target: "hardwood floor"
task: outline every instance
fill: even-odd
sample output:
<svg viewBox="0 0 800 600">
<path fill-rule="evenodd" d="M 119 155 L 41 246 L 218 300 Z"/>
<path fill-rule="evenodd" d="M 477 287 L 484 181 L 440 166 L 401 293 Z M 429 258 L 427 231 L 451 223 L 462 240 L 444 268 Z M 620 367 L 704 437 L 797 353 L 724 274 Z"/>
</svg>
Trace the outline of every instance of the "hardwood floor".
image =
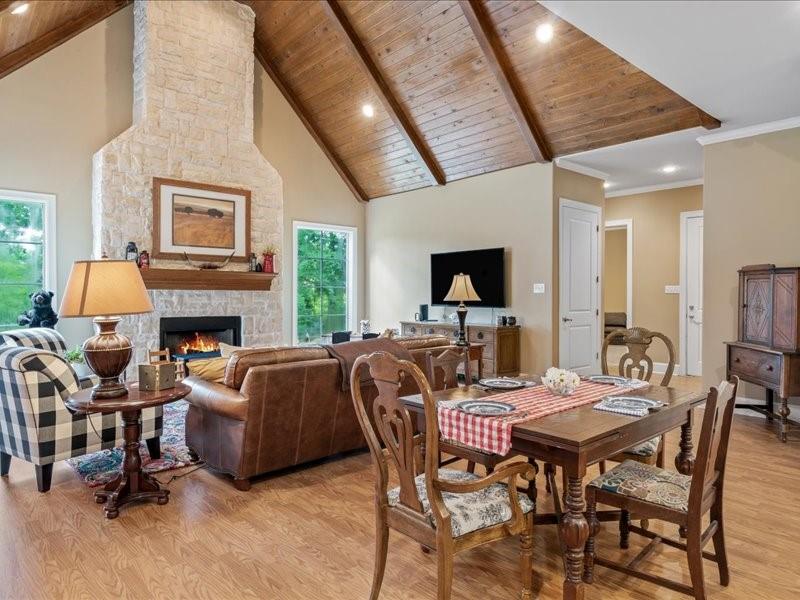
<svg viewBox="0 0 800 600">
<path fill-rule="evenodd" d="M 0 480 L 0 597 L 27 600 L 50 598 L 161 598 L 360 599 L 368 597 L 373 561 L 372 473 L 366 452 L 254 482 L 251 492 L 237 492 L 227 479 L 202 469 L 170 484 L 171 500 L 166 507 L 146 504 L 125 507 L 116 521 L 105 520 L 91 493 L 63 462 L 55 467 L 51 492 L 38 494 L 31 465 L 13 459 L 9 478 Z M 736 415 L 731 443 L 726 494 L 727 543 L 731 568 L 731 586 L 720 588 L 713 563 L 706 563 L 707 587 L 710 599 L 795 599 L 800 585 L 800 571 L 795 567 L 800 548 L 800 483 L 797 433 L 788 444 L 780 444 L 762 419 Z M 511 540 L 461 554 L 455 564 L 454 599 L 516 598 L 518 593 L 517 542 Z M 416 544 L 392 532 L 382 599 L 435 598 L 436 556 L 423 554 Z M 535 586 L 541 599 L 560 599 L 562 574 L 555 528 L 541 526 L 534 535 Z M 587 589 L 587 599 L 612 598 L 642 600 L 686 597 L 599 567 L 596 584 Z M 684 554 L 665 547 L 645 563 L 658 574 L 690 582 Z M 600 554 L 618 559 L 616 524 L 607 523 L 598 538 Z M 633 536 L 627 556 L 633 557 L 645 543 Z M 540 477 L 540 495 L 543 511 L 552 508 Z M 668 437 L 668 456 L 677 454 L 677 433 Z M 675 378 L 675 386 L 698 386 L 694 378 Z M 159 479 L 166 481 L 171 473 L 160 473 Z"/>
</svg>

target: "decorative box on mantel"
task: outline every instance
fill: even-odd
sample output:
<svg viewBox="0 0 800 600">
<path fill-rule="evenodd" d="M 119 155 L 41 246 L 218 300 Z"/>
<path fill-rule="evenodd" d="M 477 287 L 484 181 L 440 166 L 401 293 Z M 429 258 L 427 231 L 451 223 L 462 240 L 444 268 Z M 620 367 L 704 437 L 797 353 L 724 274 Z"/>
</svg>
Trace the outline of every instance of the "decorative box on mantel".
<svg viewBox="0 0 800 600">
<path fill-rule="evenodd" d="M 150 268 L 141 270 L 143 280 L 147 289 L 186 290 L 226 290 L 267 291 L 271 290 L 272 280 L 278 275 L 275 273 L 267 273 L 236 271 L 209 270 L 167 269 Z"/>
</svg>

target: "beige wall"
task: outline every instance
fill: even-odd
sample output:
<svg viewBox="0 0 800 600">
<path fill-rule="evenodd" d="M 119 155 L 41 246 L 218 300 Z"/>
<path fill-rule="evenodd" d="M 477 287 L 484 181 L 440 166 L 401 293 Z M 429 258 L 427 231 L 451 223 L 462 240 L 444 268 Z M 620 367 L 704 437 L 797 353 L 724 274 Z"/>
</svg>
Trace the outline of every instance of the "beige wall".
<svg viewBox="0 0 800 600">
<path fill-rule="evenodd" d="M 602 180 L 557 167 L 553 168 L 553 190 L 552 261 L 552 267 L 553 277 L 552 281 L 553 307 L 551 322 L 552 332 L 552 355 L 556 364 L 559 359 L 559 336 L 561 324 L 561 317 L 559 307 L 559 284 L 560 224 L 559 213 L 560 199 L 568 199 L 604 207 L 605 200 Z M 602 227 L 604 219 L 602 211 L 600 221 Z M 599 245 L 602 253 L 602 237 Z M 600 266 L 602 280 L 602 260 Z M 603 310 L 601 305 L 600 312 Z"/>
<path fill-rule="evenodd" d="M 411 319 L 419 304 L 430 302 L 430 253 L 505 246 L 506 252 L 507 309 L 503 312 L 519 316 L 522 326 L 521 358 L 523 371 L 539 372 L 551 365 L 551 343 L 552 302 L 550 281 L 552 277 L 552 165 L 527 165 L 485 175 L 370 201 L 367 208 L 367 268 L 369 276 L 367 290 L 367 315 L 376 329 L 398 326 L 399 321 Z M 470 309 L 468 321 L 490 322 L 491 309 Z M 532 294 L 533 282 L 544 282 L 547 294 Z M 433 313 L 435 318 L 442 314 L 438 307 Z"/>
<path fill-rule="evenodd" d="M 91 251 L 91 191 L 92 157 L 97 150 L 132 124 L 132 7 L 127 7 L 40 58 L 0 80 L 0 188 L 57 194 L 57 279 L 61 290 L 74 260 L 90 257 Z M 285 186 L 284 195 L 285 236 L 283 258 L 291 256 L 291 223 L 294 218 L 359 227 L 359 243 L 363 245 L 364 209 L 355 200 L 261 68 L 256 66 L 255 141 L 265 156 L 280 172 Z M 90 321 L 82 319 L 61 321 L 59 328 L 71 344 L 78 343 L 91 334 Z M 284 278 L 284 333 L 290 336 L 291 300 L 291 261 L 280 260 Z M 363 306 L 364 272 L 359 273 L 359 306 Z"/>
<path fill-rule="evenodd" d="M 672 340 L 678 354 L 679 352 L 679 294 L 664 294 L 665 285 L 679 285 L 680 229 L 680 213 L 703 209 L 702 186 L 687 187 L 606 199 L 606 220 L 633 219 L 633 324 L 663 333 Z M 661 342 L 655 342 L 652 354 L 654 361 L 666 362 L 668 355 Z"/>
<path fill-rule="evenodd" d="M 800 243 L 798 239 L 798 224 L 800 220 L 800 128 L 790 130 L 716 144 L 704 147 L 705 172 L 704 207 L 704 306 L 703 371 L 704 385 L 715 385 L 725 377 L 725 356 L 723 342 L 737 339 L 737 269 L 746 264 L 773 263 L 779 266 L 800 266 Z M 747 386 L 743 394 L 763 399 L 763 391 Z"/>
<path fill-rule="evenodd" d="M 603 304 L 605 312 L 627 312 L 627 232 L 623 229 L 610 229 L 605 231 L 604 241 L 603 278 Z"/>
</svg>

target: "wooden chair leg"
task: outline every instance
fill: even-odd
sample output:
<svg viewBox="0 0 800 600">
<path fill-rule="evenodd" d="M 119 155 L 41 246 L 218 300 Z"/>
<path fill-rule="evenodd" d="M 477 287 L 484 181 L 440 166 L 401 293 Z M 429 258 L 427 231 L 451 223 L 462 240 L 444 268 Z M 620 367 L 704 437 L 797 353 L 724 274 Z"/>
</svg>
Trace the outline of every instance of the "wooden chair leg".
<svg viewBox="0 0 800 600">
<path fill-rule="evenodd" d="M 10 468 L 11 455 L 0 451 L 0 476 L 4 477 L 8 476 Z"/>
<path fill-rule="evenodd" d="M 51 486 L 52 473 L 53 469 L 53 463 L 43 465 L 35 465 L 35 469 L 38 492 L 45 493 L 49 491 Z"/>
<path fill-rule="evenodd" d="M 621 549 L 629 549 L 629 538 L 630 516 L 629 510 L 621 510 L 620 516 L 619 527 L 620 540 L 619 544 Z"/>
<path fill-rule="evenodd" d="M 452 540 L 446 540 L 446 542 L 437 544 L 438 588 L 437 600 L 450 600 L 452 591 L 453 567 L 453 561 Z"/>
<path fill-rule="evenodd" d="M 687 541 L 686 545 L 691 581 L 695 600 L 706 600 L 703 569 L 703 559 L 701 541 L 701 533 L 699 527 L 690 527 L 687 533 Z"/>
<path fill-rule="evenodd" d="M 665 457 L 666 437 L 662 435 L 661 438 L 657 455 L 656 462 L 656 466 L 660 468 L 665 468 Z"/>
<path fill-rule="evenodd" d="M 586 493 L 587 513 L 587 521 L 589 525 L 589 536 L 585 545 L 583 581 L 588 584 L 593 584 L 593 580 L 595 552 L 595 538 L 600 529 L 596 514 L 596 495 L 593 487 L 587 487 Z"/>
<path fill-rule="evenodd" d="M 376 537 L 375 556 L 372 586 L 370 596 L 370 600 L 378 600 L 385 570 L 388 548 L 389 532 L 388 525 L 384 522 L 382 514 L 378 511 L 376 517 Z"/>
<path fill-rule="evenodd" d="M 532 581 L 533 577 L 532 568 L 532 545 L 533 523 L 533 511 L 526 516 L 526 529 L 520 536 L 520 562 L 522 585 L 521 600 L 532 600 Z"/>
<path fill-rule="evenodd" d="M 600 474 L 605 474 L 606 470 L 606 461 L 604 460 L 599 462 L 599 468 Z"/>
<path fill-rule="evenodd" d="M 467 467 L 467 471 L 470 473 L 474 473 L 475 471 L 476 464 L 472 461 L 468 461 Z"/>
<path fill-rule="evenodd" d="M 711 508 L 710 519 L 717 522 L 717 530 L 712 538 L 716 559 L 718 565 L 720 584 L 728 587 L 730 580 L 727 557 L 724 536 L 722 505 L 721 497 L 717 497 L 717 505 Z"/>
</svg>

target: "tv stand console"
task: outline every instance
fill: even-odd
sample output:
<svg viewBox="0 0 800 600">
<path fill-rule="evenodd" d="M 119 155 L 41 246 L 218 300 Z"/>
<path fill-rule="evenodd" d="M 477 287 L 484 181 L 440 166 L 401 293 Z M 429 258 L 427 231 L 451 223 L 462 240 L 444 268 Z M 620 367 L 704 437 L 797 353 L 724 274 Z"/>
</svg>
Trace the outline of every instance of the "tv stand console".
<svg viewBox="0 0 800 600">
<path fill-rule="evenodd" d="M 515 376 L 519 374 L 520 368 L 520 326 L 503 326 L 467 324 L 466 329 L 467 340 L 471 343 L 484 345 L 481 364 L 484 377 Z M 416 321 L 401 321 L 401 335 L 408 337 L 427 335 L 445 335 L 454 340 L 458 338 L 458 326 L 448 322 Z"/>
</svg>

